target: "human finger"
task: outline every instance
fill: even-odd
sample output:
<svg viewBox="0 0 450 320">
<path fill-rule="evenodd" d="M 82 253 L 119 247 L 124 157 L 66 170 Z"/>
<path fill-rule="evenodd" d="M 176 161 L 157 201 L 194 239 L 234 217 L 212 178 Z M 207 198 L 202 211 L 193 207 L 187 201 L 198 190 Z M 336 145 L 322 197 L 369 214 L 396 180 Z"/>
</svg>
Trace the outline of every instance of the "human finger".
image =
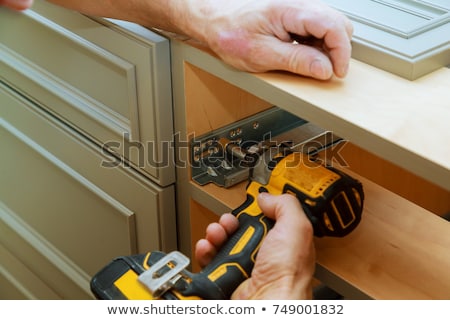
<svg viewBox="0 0 450 320">
<path fill-rule="evenodd" d="M 230 213 L 226 213 L 222 214 L 219 220 L 219 224 L 224 228 L 228 236 L 232 235 L 237 229 L 239 225 L 238 219 L 232 214 Z"/>
<path fill-rule="evenodd" d="M 290 194 L 274 195 L 267 193 L 260 193 L 257 198 L 258 204 L 266 216 L 276 221 L 275 225 L 281 225 L 285 226 L 287 231 L 291 231 L 297 234 L 302 231 L 297 229 L 300 224 L 303 227 L 308 235 L 312 231 L 312 227 L 311 223 L 304 212 L 297 198 Z"/>
<path fill-rule="evenodd" d="M 343 77 L 347 74 L 349 60 L 351 55 L 351 40 L 353 32 L 353 27 L 349 19 L 342 13 L 318 2 L 308 3 L 308 9 L 286 10 L 286 8 L 282 9 L 281 21 L 284 28 L 289 34 L 307 38 L 314 38 L 322 41 L 324 49 L 329 57 L 332 64 L 334 73 L 339 77 Z"/>
<path fill-rule="evenodd" d="M 209 241 L 212 245 L 216 247 L 220 247 L 226 240 L 228 236 L 226 231 L 223 226 L 216 222 L 212 223 L 207 226 L 206 231 L 205 239 Z"/>
<path fill-rule="evenodd" d="M 258 197 L 258 204 L 266 216 L 276 221 L 274 227 L 269 231 L 260 248 L 251 277 L 252 281 L 252 286 L 264 289 L 259 291 L 259 298 L 296 299 L 311 298 L 311 281 L 313 277 L 315 266 L 315 252 L 313 238 L 313 229 L 311 223 L 304 213 L 299 201 L 293 196 L 288 194 L 278 195 L 272 195 L 268 193 L 261 193 Z M 280 263 L 280 261 L 289 261 L 289 263 Z"/>
<path fill-rule="evenodd" d="M 257 198 L 258 204 L 265 215 L 275 221 L 275 225 L 268 233 L 261 247 L 260 252 L 261 256 L 268 255 L 276 261 L 284 256 L 294 258 L 298 260 L 295 266 L 286 267 L 282 272 L 289 274 L 294 274 L 299 266 L 311 262 L 313 241 L 313 228 L 311 223 L 304 212 L 297 198 L 290 194 L 274 195 L 267 193 L 260 193 Z M 271 263 L 267 261 L 264 263 Z"/>
<path fill-rule="evenodd" d="M 334 74 L 339 77 L 345 77 L 348 71 L 348 67 L 351 56 L 352 47 L 351 42 L 353 28 L 348 18 L 340 14 L 332 19 L 305 19 L 303 27 L 305 33 L 323 41 L 323 47 L 332 62 Z"/>
<path fill-rule="evenodd" d="M 195 247 L 195 256 L 201 267 L 203 267 L 209 263 L 213 259 L 217 252 L 220 248 L 226 241 L 231 234 L 238 228 L 239 223 L 236 217 L 229 213 L 224 213 L 220 218 L 218 223 L 213 223 L 209 225 L 206 229 L 206 233 L 205 238 L 198 241 Z"/>
<path fill-rule="evenodd" d="M 349 29 L 344 26 L 344 30 L 340 32 L 335 32 L 329 29 L 324 38 L 324 45 L 331 60 L 333 65 L 334 72 L 337 76 L 342 78 L 346 76 L 349 67 L 349 63 L 351 56 L 352 49 L 351 42 L 351 33 L 349 36 Z"/>
<path fill-rule="evenodd" d="M 227 213 L 220 216 L 219 222 L 209 224 L 206 230 L 206 234 L 205 238 L 212 243 L 215 247 L 220 248 L 222 245 L 228 238 L 238 227 L 238 219 L 231 214 Z"/>
<path fill-rule="evenodd" d="M 197 243 L 196 242 L 194 254 L 197 261 L 201 268 L 205 267 L 205 266 L 211 262 L 211 261 L 215 256 L 217 252 L 215 246 L 211 244 L 208 240 L 204 239 L 200 239 Z"/>
<path fill-rule="evenodd" d="M 215 256 L 219 247 L 225 242 L 227 238 L 227 234 L 224 228 L 218 223 L 212 223 L 207 226 L 205 238 L 200 240 L 196 243 L 194 255 L 200 266 L 203 267 L 207 265 Z"/>
<path fill-rule="evenodd" d="M 0 0 L 0 5 L 5 6 L 12 9 L 17 10 L 24 10 L 28 8 L 33 4 L 33 0 Z"/>
<path fill-rule="evenodd" d="M 274 52 L 273 55 L 279 57 L 284 55 L 284 59 L 278 59 L 282 65 L 279 69 L 310 77 L 321 80 L 326 80 L 332 77 L 334 68 L 330 59 L 326 53 L 318 47 L 305 44 L 296 44 L 281 42 L 271 47 Z"/>
</svg>

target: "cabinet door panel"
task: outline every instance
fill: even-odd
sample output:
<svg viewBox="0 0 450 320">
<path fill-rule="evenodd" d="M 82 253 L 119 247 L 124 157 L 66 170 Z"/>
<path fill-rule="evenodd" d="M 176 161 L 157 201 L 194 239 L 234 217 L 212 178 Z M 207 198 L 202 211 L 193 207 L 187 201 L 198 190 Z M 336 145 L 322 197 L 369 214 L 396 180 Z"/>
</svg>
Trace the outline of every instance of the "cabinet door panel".
<svg viewBox="0 0 450 320">
<path fill-rule="evenodd" d="M 43 1 L 36 1 L 32 9 L 18 14 L 0 7 L 0 77 L 87 136 L 145 173 L 156 182 L 164 186 L 174 182 L 174 169 L 171 161 L 172 151 L 159 147 L 172 140 L 173 133 L 170 76 L 170 56 L 168 40 L 144 28 L 139 29 L 139 36 L 116 25 L 129 26 L 122 22 L 113 23 L 102 19 L 95 20 Z"/>
<path fill-rule="evenodd" d="M 70 116 L 70 111 L 87 115 L 95 119 L 98 125 L 103 126 L 119 136 L 123 132 L 130 132 L 134 127 L 137 131 L 136 119 L 137 113 L 136 90 L 136 80 L 134 66 L 126 61 L 84 39 L 44 17 L 30 10 L 25 14 L 3 14 L 1 21 L 1 37 L 3 56 L 3 62 L 16 71 L 66 102 L 67 106 L 52 105 L 52 110 L 61 116 Z M 38 100 L 42 100 L 40 92 L 28 92 Z M 31 35 L 34 40 L 30 41 L 28 37 L 20 36 L 25 31 Z M 8 74 L 2 75 L 8 80 Z M 75 110 L 64 110 L 69 107 Z"/>
<path fill-rule="evenodd" d="M 0 119 L 0 143 L 3 151 L 0 170 L 0 187 L 1 201 L 23 220 L 30 227 L 68 256 L 85 270 L 93 272 L 97 264 L 91 262 L 90 257 L 100 258 L 104 261 L 118 252 L 129 254 L 136 252 L 135 218 L 134 213 L 121 203 L 102 190 L 92 182 L 77 172 L 9 123 L 4 119 Z M 11 111 L 22 106 L 14 105 L 14 101 L 1 96 L 0 100 L 1 104 L 9 105 Z M 83 157 L 81 150 L 78 156 Z"/>
<path fill-rule="evenodd" d="M 437 69 L 450 64 L 450 2 L 446 0 L 431 0 L 427 1 L 409 0 L 364 0 L 356 1 L 324 0 L 329 4 L 342 11 L 351 19 L 355 27 L 352 56 L 357 59 L 409 79 L 414 80 Z"/>
<path fill-rule="evenodd" d="M 2 150 L 7 150 L 2 157 L 0 194 L 4 203 L 13 208 L 20 216 L 31 227 L 52 243 L 57 244 L 60 250 L 84 267 L 89 270 L 89 260 L 85 258 L 96 254 L 110 256 L 113 252 L 104 247 L 106 242 L 115 251 L 131 254 L 136 251 L 134 219 L 134 213 L 79 174 L 31 141 L 19 135 L 6 123 L 0 122 L 0 131 Z"/>
<path fill-rule="evenodd" d="M 176 246 L 175 216 L 173 187 L 161 188 L 130 168 L 106 168 L 101 165 L 107 158 L 100 148 L 71 129 L 64 126 L 56 119 L 6 86 L 0 84 L 0 147 L 2 151 L 0 171 L 0 244 L 11 252 L 51 288 L 60 294 L 62 280 L 82 288 L 80 295 L 89 294 L 88 284 L 90 277 L 114 257 L 152 250 L 173 250 Z M 0 267 L 9 270 L 0 256 Z M 62 279 L 56 280 L 52 278 L 56 273 Z M 64 297 L 75 297 L 65 292 Z M 40 261 L 35 266 L 32 261 Z"/>
<path fill-rule="evenodd" d="M 37 236 L 23 230 L 24 224 L 12 221 L 13 213 L 0 203 L 0 299 L 7 299 L 89 299 L 93 297 L 90 288 L 90 279 L 88 275 L 68 260 L 56 249 Z M 19 234 L 18 229 L 22 229 Z"/>
</svg>

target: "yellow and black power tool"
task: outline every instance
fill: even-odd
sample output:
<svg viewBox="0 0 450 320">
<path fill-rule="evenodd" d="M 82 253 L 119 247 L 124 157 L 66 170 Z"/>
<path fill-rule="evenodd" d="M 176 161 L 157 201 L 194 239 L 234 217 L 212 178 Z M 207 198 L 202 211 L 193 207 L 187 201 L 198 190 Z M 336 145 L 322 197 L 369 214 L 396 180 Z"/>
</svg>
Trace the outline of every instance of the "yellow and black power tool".
<svg viewBox="0 0 450 320">
<path fill-rule="evenodd" d="M 313 226 L 315 236 L 323 236 L 342 237 L 350 233 L 360 222 L 363 206 L 364 195 L 361 183 L 348 175 L 334 168 L 318 164 L 302 153 L 286 150 L 271 157 L 270 152 L 263 152 L 252 158 L 254 163 L 250 181 L 247 187 L 247 200 L 232 212 L 239 220 L 238 230 L 231 236 L 211 263 L 198 273 L 193 273 L 186 270 L 190 262 L 188 258 L 177 251 L 167 254 L 158 251 L 139 255 L 118 257 L 96 274 L 91 281 L 91 290 L 98 299 L 228 299 L 237 287 L 251 275 L 258 250 L 262 242 L 274 223 L 262 213 L 256 201 L 256 197 L 261 191 L 276 194 L 291 193 L 297 197 Z"/>
</svg>

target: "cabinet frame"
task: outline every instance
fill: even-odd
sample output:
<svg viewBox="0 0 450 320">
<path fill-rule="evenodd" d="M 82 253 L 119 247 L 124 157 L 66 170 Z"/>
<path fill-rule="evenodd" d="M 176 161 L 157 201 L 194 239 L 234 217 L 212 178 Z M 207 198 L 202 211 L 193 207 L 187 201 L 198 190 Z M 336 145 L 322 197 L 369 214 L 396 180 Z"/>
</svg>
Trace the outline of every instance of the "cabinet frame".
<svg viewBox="0 0 450 320">
<path fill-rule="evenodd" d="M 204 98 L 205 108 L 211 107 L 210 113 L 222 114 L 222 109 L 226 109 L 220 98 L 224 96 L 244 96 L 238 101 L 264 101 L 271 105 L 276 105 L 342 137 L 348 139 L 357 146 L 376 155 L 375 164 L 393 163 L 412 175 L 436 185 L 442 192 L 441 197 L 448 200 L 450 193 L 447 150 L 438 149 L 430 153 L 420 144 L 428 138 L 433 138 L 432 144 L 437 147 L 448 139 L 443 118 L 450 113 L 441 102 L 450 100 L 448 90 L 450 70 L 441 69 L 413 83 L 352 59 L 350 74 L 347 79 L 324 82 L 279 72 L 252 74 L 238 71 L 220 61 L 207 49 L 194 42 L 172 40 L 172 69 L 181 76 L 174 79 L 175 127 L 183 136 L 191 134 L 193 129 L 205 127 L 197 119 L 199 113 L 189 114 L 192 102 L 203 103 L 198 97 Z M 361 225 L 349 236 L 343 239 L 315 239 L 318 254 L 316 278 L 350 299 L 436 299 L 448 298 L 450 279 L 445 270 L 450 266 L 450 256 L 445 253 L 450 243 L 450 225 L 441 217 L 420 207 L 358 174 L 349 172 L 361 180 L 367 191 L 366 207 Z M 217 220 L 220 215 L 235 208 L 245 200 L 245 183 L 226 190 L 210 184 L 202 187 L 191 181 L 189 170 L 185 168 L 177 168 L 178 186 L 178 199 L 179 249 L 191 255 L 196 241 L 204 235 L 202 231 L 207 224 Z M 433 131 L 423 132 L 425 140 L 414 141 L 418 134 L 414 131 L 428 126 L 417 121 L 423 114 L 428 121 L 433 116 L 425 114 L 430 111 L 441 116 L 434 121 Z M 383 112 L 402 101 L 403 105 L 421 113 L 404 115 L 393 110 L 392 120 L 383 116 Z M 430 96 L 428 89 L 435 93 L 429 101 L 427 111 L 419 109 L 426 96 Z M 390 89 L 389 96 L 378 99 L 377 92 L 387 85 Z M 379 103 L 388 103 L 378 110 L 371 110 L 375 117 L 364 114 Z M 188 150 L 180 150 L 179 157 L 185 161 L 189 159 Z M 216 128 L 211 119 L 204 121 L 211 131 Z M 409 97 L 403 93 L 418 90 Z M 217 102 L 210 102 L 209 96 L 217 98 Z M 420 254 L 427 255 L 425 264 Z M 406 272 L 406 265 L 415 266 Z M 439 265 L 437 275 L 432 272 Z M 418 284 L 416 278 L 425 279 Z M 240 119 L 235 113 L 235 121 Z M 408 123 L 416 126 L 407 127 Z"/>
</svg>

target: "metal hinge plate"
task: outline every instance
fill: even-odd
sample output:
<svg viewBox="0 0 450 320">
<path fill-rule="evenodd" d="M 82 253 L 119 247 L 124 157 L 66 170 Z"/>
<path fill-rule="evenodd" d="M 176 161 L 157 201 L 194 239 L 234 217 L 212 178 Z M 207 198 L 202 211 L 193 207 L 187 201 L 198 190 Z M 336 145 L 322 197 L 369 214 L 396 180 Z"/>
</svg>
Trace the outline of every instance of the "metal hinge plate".
<svg viewBox="0 0 450 320">
<path fill-rule="evenodd" d="M 201 136 L 190 139 L 190 151 L 192 174 L 192 179 L 200 185 L 204 185 L 211 182 L 222 187 L 228 188 L 236 184 L 249 179 L 251 166 L 246 163 L 244 154 L 240 154 L 263 142 L 272 145 L 279 145 L 283 144 L 293 150 L 309 154 L 314 154 L 337 143 L 342 139 L 328 131 L 322 129 L 278 107 L 273 107 L 267 110 Z"/>
</svg>

